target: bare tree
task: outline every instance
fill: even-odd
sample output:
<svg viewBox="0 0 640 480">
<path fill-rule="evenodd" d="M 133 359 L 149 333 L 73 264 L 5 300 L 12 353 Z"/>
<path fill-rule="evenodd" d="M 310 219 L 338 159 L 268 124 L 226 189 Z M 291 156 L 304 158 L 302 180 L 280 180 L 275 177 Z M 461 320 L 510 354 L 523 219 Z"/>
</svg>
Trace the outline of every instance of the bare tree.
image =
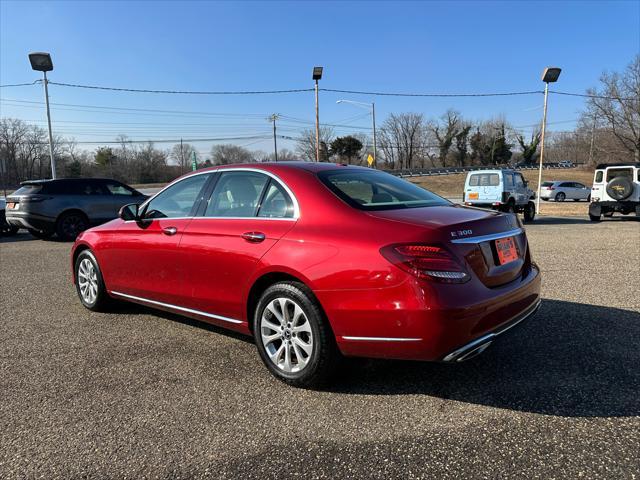
<svg viewBox="0 0 640 480">
<path fill-rule="evenodd" d="M 316 161 L 316 136 L 315 129 L 308 129 L 303 131 L 302 131 L 296 145 L 296 150 L 303 160 Z M 319 130 L 320 148 L 320 161 L 329 161 L 329 146 L 335 137 L 333 129 L 331 127 L 321 126 Z"/>
<path fill-rule="evenodd" d="M 461 130 L 461 125 L 462 121 L 459 113 L 450 109 L 441 117 L 441 121 L 437 123 L 431 123 L 430 127 L 438 143 L 439 155 L 439 161 L 442 166 L 446 166 L 446 162 L 449 151 L 453 144 L 454 140 Z"/>
<path fill-rule="evenodd" d="M 196 162 L 198 159 L 198 155 L 195 147 L 190 144 L 186 143 L 180 143 L 173 146 L 171 150 L 170 157 L 180 168 L 181 173 L 187 172 L 192 161 L 195 152 L 196 158 Z"/>
<path fill-rule="evenodd" d="M 423 150 L 426 146 L 424 141 L 425 137 L 425 125 L 423 115 L 416 113 L 403 113 L 401 114 L 390 114 L 381 126 L 378 143 L 385 157 L 386 162 L 390 168 L 394 168 L 401 169 L 414 167 L 418 160 L 422 159 Z"/>
<path fill-rule="evenodd" d="M 541 139 L 541 132 L 539 131 L 532 134 L 530 142 L 526 142 L 522 134 L 517 134 L 516 137 L 519 144 L 522 150 L 522 158 L 525 163 L 530 164 L 534 162 L 536 157 L 537 149 Z"/>
<path fill-rule="evenodd" d="M 220 165 L 240 163 L 245 163 L 254 161 L 254 157 L 253 153 L 245 148 L 231 144 L 222 144 L 220 145 L 214 145 L 211 150 L 211 160 L 214 165 Z"/>
<path fill-rule="evenodd" d="M 611 73 L 605 72 L 600 79 L 600 88 L 592 88 L 586 92 L 593 96 L 587 100 L 588 109 L 588 116 L 592 117 L 598 117 L 611 131 L 623 148 L 634 156 L 635 161 L 640 161 L 640 55 L 637 55 L 634 60 L 630 63 L 622 74 L 615 72 Z"/>
</svg>

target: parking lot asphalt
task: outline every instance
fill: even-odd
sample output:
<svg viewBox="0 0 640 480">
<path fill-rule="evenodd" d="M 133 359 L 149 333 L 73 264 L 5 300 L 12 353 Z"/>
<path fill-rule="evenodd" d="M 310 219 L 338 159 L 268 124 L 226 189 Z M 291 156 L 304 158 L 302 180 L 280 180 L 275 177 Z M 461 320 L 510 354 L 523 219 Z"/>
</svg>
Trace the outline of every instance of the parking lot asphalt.
<svg viewBox="0 0 640 480">
<path fill-rule="evenodd" d="M 534 257 L 543 270 L 543 304 L 539 313 L 474 360 L 454 366 L 424 363 L 360 360 L 348 361 L 335 386 L 325 391 L 296 390 L 270 377 L 250 341 L 202 323 L 132 305 L 123 305 L 113 314 L 91 313 L 80 305 L 69 279 L 69 243 L 35 240 L 26 233 L 0 241 L 0 478 L 391 478 L 638 478 L 640 468 L 640 222 L 615 220 L 594 224 L 578 219 L 543 218 L 527 228 Z"/>
</svg>

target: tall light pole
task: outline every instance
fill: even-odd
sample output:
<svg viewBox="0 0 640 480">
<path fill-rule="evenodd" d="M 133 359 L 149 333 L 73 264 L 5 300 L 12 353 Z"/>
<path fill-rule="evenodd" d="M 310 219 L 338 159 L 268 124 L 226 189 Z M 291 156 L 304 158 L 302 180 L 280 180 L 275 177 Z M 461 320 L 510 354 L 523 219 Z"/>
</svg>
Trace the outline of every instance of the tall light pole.
<svg viewBox="0 0 640 480">
<path fill-rule="evenodd" d="M 371 109 L 372 115 L 372 124 L 373 146 L 373 152 L 374 168 L 377 167 L 377 154 L 376 134 L 375 111 L 375 103 L 373 102 L 369 103 L 365 102 L 361 102 L 346 100 L 339 100 L 335 103 L 347 103 L 359 106 L 363 106 Z"/>
<path fill-rule="evenodd" d="M 546 125 L 547 109 L 548 89 L 549 83 L 553 83 L 557 81 L 561 73 L 561 69 L 556 67 L 546 67 L 543 73 L 542 80 L 545 84 L 544 100 L 543 117 L 541 133 L 541 147 L 539 167 L 538 189 L 536 201 L 536 213 L 540 214 L 540 201 L 542 177 L 542 172 L 544 155 L 545 135 Z"/>
<path fill-rule="evenodd" d="M 48 126 L 49 142 L 50 160 L 51 162 L 52 178 L 56 180 L 56 172 L 54 155 L 53 150 L 53 143 L 51 122 L 49 102 L 47 72 L 53 70 L 53 66 L 50 54 L 45 52 L 33 52 L 29 54 L 29 59 L 33 70 L 43 72 L 43 79 Z"/>
<path fill-rule="evenodd" d="M 273 123 L 273 130 L 274 152 L 274 157 L 276 163 L 278 160 L 277 142 L 276 129 L 276 121 L 279 117 L 279 115 L 277 114 L 273 114 L 267 119 Z"/>
<path fill-rule="evenodd" d="M 316 162 L 320 162 L 320 157 L 319 120 L 319 109 L 318 86 L 318 82 L 322 77 L 323 67 L 314 67 L 313 70 L 312 78 L 315 82 L 315 103 L 316 125 Z"/>
</svg>

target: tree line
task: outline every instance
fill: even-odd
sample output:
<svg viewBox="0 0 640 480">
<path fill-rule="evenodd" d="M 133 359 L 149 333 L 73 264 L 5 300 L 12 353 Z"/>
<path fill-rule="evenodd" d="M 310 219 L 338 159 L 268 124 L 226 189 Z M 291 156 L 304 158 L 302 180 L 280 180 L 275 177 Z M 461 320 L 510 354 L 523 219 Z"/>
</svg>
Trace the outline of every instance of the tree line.
<svg viewBox="0 0 640 480">
<path fill-rule="evenodd" d="M 382 123 L 377 132 L 377 168 L 398 169 L 478 165 L 532 164 L 539 160 L 540 129 L 526 137 L 502 117 L 481 121 L 467 119 L 458 111 L 450 110 L 438 118 L 428 118 L 417 112 L 392 113 Z M 545 141 L 545 162 L 556 162 L 564 160 L 593 165 L 602 162 L 640 161 L 640 54 L 621 72 L 606 72 L 601 76 L 599 86 L 589 90 L 585 107 L 574 131 L 549 133 Z M 92 151 L 80 148 L 78 144 L 58 136 L 53 138 L 53 148 L 59 177 L 106 176 L 134 184 L 165 182 L 191 170 L 194 160 L 197 168 L 236 163 L 274 161 L 274 153 L 250 150 L 242 146 L 230 144 L 214 145 L 205 159 L 194 146 L 187 143 L 177 144 L 168 149 L 160 149 L 152 142 L 137 145 L 121 134 L 116 145 L 99 147 Z M 14 118 L 1 118 L 0 126 L 0 182 L 7 186 L 15 186 L 24 180 L 51 177 L 48 138 L 45 129 Z M 337 137 L 331 127 L 320 126 L 320 160 L 351 164 L 366 165 L 368 155 L 374 154 L 371 137 L 361 133 Z M 294 151 L 283 149 L 278 151 L 278 161 L 303 160 L 316 160 L 316 129 L 308 129 L 299 134 Z"/>
</svg>

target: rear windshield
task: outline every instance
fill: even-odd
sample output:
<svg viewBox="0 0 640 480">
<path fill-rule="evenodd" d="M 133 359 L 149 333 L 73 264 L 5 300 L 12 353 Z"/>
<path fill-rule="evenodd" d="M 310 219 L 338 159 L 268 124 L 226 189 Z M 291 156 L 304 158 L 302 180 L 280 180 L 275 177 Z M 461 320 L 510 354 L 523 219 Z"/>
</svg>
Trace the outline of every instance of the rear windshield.
<svg viewBox="0 0 640 480">
<path fill-rule="evenodd" d="M 632 168 L 625 168 L 623 169 L 608 169 L 607 172 L 607 182 L 617 177 L 628 177 L 633 180 L 633 172 Z"/>
<path fill-rule="evenodd" d="M 553 185 L 553 182 L 543 182 L 541 186 L 544 187 L 549 187 Z"/>
<path fill-rule="evenodd" d="M 35 194 L 39 193 L 42 189 L 42 185 L 31 184 L 27 184 L 22 186 L 12 194 L 15 195 L 24 195 Z"/>
<path fill-rule="evenodd" d="M 498 174 L 494 173 L 488 174 L 490 173 L 484 173 L 482 174 L 471 174 L 469 181 L 469 186 L 500 186 L 500 179 Z"/>
<path fill-rule="evenodd" d="M 361 210 L 387 210 L 442 205 L 450 205 L 450 202 L 412 183 L 389 174 L 374 170 L 369 171 L 340 169 L 320 172 L 317 177 L 336 195 L 350 205 Z"/>
</svg>

